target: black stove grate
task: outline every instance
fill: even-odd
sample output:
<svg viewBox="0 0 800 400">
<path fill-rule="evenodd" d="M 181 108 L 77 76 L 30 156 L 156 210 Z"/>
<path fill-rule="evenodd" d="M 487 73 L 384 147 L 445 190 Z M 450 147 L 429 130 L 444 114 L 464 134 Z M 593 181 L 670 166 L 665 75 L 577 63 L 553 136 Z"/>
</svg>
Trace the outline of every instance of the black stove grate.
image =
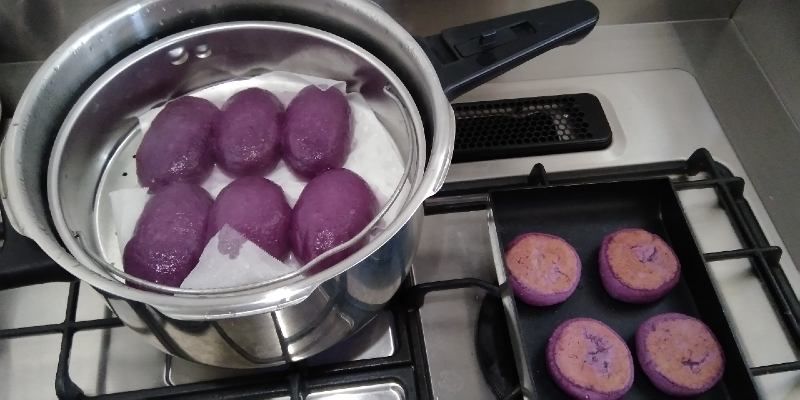
<svg viewBox="0 0 800 400">
<path fill-rule="evenodd" d="M 542 164 L 536 164 L 528 175 L 461 182 L 446 184 L 439 193 L 425 203 L 425 215 L 473 211 L 488 209 L 488 191 L 551 184 L 577 184 L 672 176 L 674 189 L 678 191 L 696 189 L 714 189 L 719 201 L 720 207 L 724 209 L 736 234 L 743 245 L 742 249 L 706 253 L 702 256 L 706 262 L 735 259 L 749 259 L 756 275 L 760 280 L 775 312 L 781 322 L 787 336 L 796 349 L 800 349 L 800 303 L 780 265 L 781 249 L 770 245 L 743 194 L 744 180 L 735 176 L 723 165 L 715 162 L 707 150 L 699 149 L 685 161 L 677 161 L 589 170 L 546 173 Z M 479 319 L 476 331 L 476 345 L 484 375 L 498 399 L 521 399 L 517 376 L 503 375 L 497 371 L 516 371 L 513 360 L 492 360 L 487 355 L 493 354 L 509 354 L 511 346 L 510 340 L 502 341 L 494 340 L 488 331 L 500 332 L 499 335 L 508 335 L 507 330 L 497 326 L 506 322 L 504 316 L 498 320 L 488 321 Z M 428 292 L 468 286 L 487 289 L 487 294 L 498 298 L 499 289 L 495 286 L 487 287 L 486 282 L 466 282 L 462 279 L 427 284 L 415 297 L 422 297 Z M 800 360 L 785 363 L 750 367 L 750 374 L 757 376 L 792 371 L 800 371 Z M 481 309 L 481 316 L 489 315 L 491 310 Z M 421 303 L 422 299 L 416 299 L 415 303 Z M 483 308 L 490 307 L 484 302 Z"/>
<path fill-rule="evenodd" d="M 428 376 L 420 324 L 417 311 L 408 309 L 400 301 L 390 304 L 395 330 L 395 353 L 388 357 L 310 366 L 301 361 L 279 371 L 266 369 L 250 375 L 193 383 L 175 385 L 168 381 L 166 386 L 146 389 L 89 396 L 71 379 L 69 372 L 70 357 L 74 335 L 80 331 L 119 327 L 123 323 L 115 317 L 83 321 L 76 320 L 80 282 L 76 280 L 69 283 L 65 320 L 61 323 L 0 330 L 0 340 L 48 334 L 61 334 L 61 344 L 55 380 L 55 391 L 59 399 L 75 400 L 84 399 L 119 400 L 150 398 L 169 399 L 219 398 L 260 399 L 267 397 L 288 397 L 293 400 L 304 400 L 310 391 L 339 388 L 351 385 L 392 382 L 401 386 L 407 400 L 428 399 L 431 392 Z M 407 281 L 405 287 L 411 286 Z"/>
<path fill-rule="evenodd" d="M 594 95 L 583 93 L 566 95 L 461 103 L 453 105 L 457 126 L 453 158 L 454 163 L 590 150 L 604 149 L 611 144 L 612 134 L 601 104 Z"/>
<path fill-rule="evenodd" d="M 62 334 L 62 339 L 55 381 L 56 394 L 62 399 L 77 399 L 206 398 L 210 397 L 246 399 L 270 396 L 286 396 L 294 400 L 304 399 L 311 389 L 331 388 L 346 384 L 382 382 L 390 380 L 402 386 L 408 399 L 432 399 L 433 395 L 419 310 L 427 293 L 469 287 L 483 288 L 490 296 L 500 296 L 497 284 L 469 278 L 412 285 L 409 280 L 390 305 L 397 333 L 395 353 L 389 357 L 318 366 L 310 366 L 298 363 L 278 372 L 265 370 L 246 376 L 118 393 L 88 396 L 69 377 L 69 364 L 74 333 L 81 331 L 117 327 L 123 325 L 116 317 L 77 322 L 76 315 L 80 283 L 75 280 L 70 281 L 65 318 L 61 323 L 0 330 L 0 339 L 24 337 L 47 334 Z M 745 248 L 704 254 L 706 262 L 730 259 L 749 258 L 786 331 L 796 347 L 800 348 L 800 305 L 779 264 L 781 250 L 769 244 L 743 195 L 744 181 L 713 160 L 708 152 L 701 148 L 687 160 L 582 171 L 572 171 L 547 174 L 539 163 L 526 175 L 446 184 L 439 193 L 425 203 L 425 215 L 484 210 L 488 207 L 488 192 L 492 190 L 550 183 L 567 184 L 668 176 L 679 176 L 672 182 L 676 190 L 713 188 Z M 31 274 L 23 268 L 12 268 L 2 273 L 6 285 L 18 286 L 64 280 L 63 273 Z M 800 360 L 780 364 L 750 367 L 754 376 L 800 370 Z M 513 385 L 499 386 L 490 381 L 490 386 L 507 388 L 507 393 L 497 393 L 499 399 L 515 399 L 520 397 L 520 390 Z M 13 282 L 20 276 L 24 276 L 26 283 Z M 5 237 L 8 246 L 10 231 L 6 226 Z M 705 175 L 693 181 L 684 178 Z M 495 345 L 502 346 L 503 340 L 494 340 Z M 509 368 L 497 365 L 497 369 L 503 371 Z M 2 258 L 8 257 L 5 246 Z M 504 354 L 502 348 L 494 354 Z M 489 346 L 483 342 L 479 346 Z"/>
</svg>

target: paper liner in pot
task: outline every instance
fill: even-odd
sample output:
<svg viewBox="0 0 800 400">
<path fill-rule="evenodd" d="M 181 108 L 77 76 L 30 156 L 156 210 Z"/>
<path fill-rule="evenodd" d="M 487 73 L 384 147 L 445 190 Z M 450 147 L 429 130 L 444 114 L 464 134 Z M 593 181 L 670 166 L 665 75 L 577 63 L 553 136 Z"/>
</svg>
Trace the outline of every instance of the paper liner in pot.
<svg viewBox="0 0 800 400">
<path fill-rule="evenodd" d="M 202 289 L 232 287 L 268 280 L 294 271 L 301 266 L 291 255 L 284 261 L 277 260 L 227 225 L 206 244 L 198 264 L 181 285 L 181 289 Z M 369 185 L 376 196 L 380 208 L 384 207 L 401 184 L 406 167 L 391 135 L 381 123 L 359 93 L 346 93 L 351 110 L 353 135 L 351 150 L 344 167 L 361 176 Z M 232 95 L 244 89 L 255 87 L 271 91 L 285 106 L 304 87 L 313 84 L 323 89 L 333 87 L 345 93 L 345 82 L 285 72 L 270 72 L 255 77 L 221 83 L 188 94 L 206 99 L 219 107 Z M 132 186 L 110 193 L 114 224 L 119 244 L 119 253 L 109 254 L 110 262 L 119 269 L 122 265 L 121 254 L 132 235 L 139 217 L 150 195 L 132 181 Z M 295 175 L 281 159 L 275 169 L 263 176 L 282 187 L 290 205 L 294 206 L 307 181 Z M 201 185 L 215 198 L 222 189 L 233 180 L 215 166 L 211 176 Z M 150 109 L 139 117 L 140 127 L 139 140 L 157 114 L 164 106 Z M 229 242 L 238 235 L 241 239 L 241 246 L 236 251 L 220 250 L 220 237 L 225 236 L 224 244 Z M 396 210 L 390 207 L 373 229 L 378 231 L 395 217 Z M 135 171 L 135 160 L 131 158 L 129 170 Z"/>
</svg>

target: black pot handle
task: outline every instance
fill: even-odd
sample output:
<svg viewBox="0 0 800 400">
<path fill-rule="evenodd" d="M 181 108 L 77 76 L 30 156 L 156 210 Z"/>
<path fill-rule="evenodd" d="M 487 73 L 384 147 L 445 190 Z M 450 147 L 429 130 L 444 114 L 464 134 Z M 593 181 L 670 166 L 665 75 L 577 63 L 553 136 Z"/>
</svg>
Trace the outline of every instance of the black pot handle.
<svg viewBox="0 0 800 400">
<path fill-rule="evenodd" d="M 434 65 L 446 95 L 451 100 L 470 90 L 547 51 L 562 45 L 574 43 L 586 36 L 594 27 L 599 17 L 599 12 L 595 4 L 582 0 L 575 0 L 492 19 L 447 29 L 438 34 L 419 39 L 420 44 Z"/>
<path fill-rule="evenodd" d="M 11 225 L 2 204 L 0 204 L 0 212 L 2 216 L 2 223 L 0 223 L 0 235 L 3 239 L 2 249 L 0 249 L 0 290 L 36 284 L 60 281 L 64 282 L 76 279 L 44 253 L 34 241 L 18 233 Z"/>
</svg>

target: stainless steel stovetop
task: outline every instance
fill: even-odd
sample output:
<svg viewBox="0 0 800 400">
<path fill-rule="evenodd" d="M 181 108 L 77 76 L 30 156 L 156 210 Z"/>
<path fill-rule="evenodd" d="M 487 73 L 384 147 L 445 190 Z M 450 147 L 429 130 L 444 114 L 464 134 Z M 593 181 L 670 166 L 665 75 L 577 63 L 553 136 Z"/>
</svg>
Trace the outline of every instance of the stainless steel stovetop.
<svg viewBox="0 0 800 400">
<path fill-rule="evenodd" d="M 689 73 L 676 69 L 659 70 L 568 78 L 490 83 L 465 96 L 464 101 L 588 92 L 600 98 L 614 134 L 613 144 L 607 150 L 453 165 L 447 182 L 527 174 L 534 163 L 542 163 L 549 172 L 595 168 L 684 159 L 698 147 L 705 147 L 735 174 L 746 179 L 745 194 L 771 243 L 783 245 L 697 82 Z M 443 293 L 432 296 L 421 311 L 434 392 L 441 399 L 480 399 L 491 398 L 475 360 L 473 336 L 482 295 L 477 291 L 465 290 L 461 293 Z M 709 265 L 750 366 L 796 361 L 793 349 L 748 261 L 715 261 Z M 422 246 L 415 260 L 414 271 L 417 282 L 422 282 L 471 276 L 494 280 L 485 211 L 438 215 L 426 218 L 423 230 Z M 711 252 L 742 248 L 712 189 L 679 192 L 680 199 L 703 252 Z M 755 378 L 763 397 L 771 399 L 791 399 L 800 397 L 800 373 L 791 372 Z M 800 276 L 791 258 L 785 255 L 780 262 L 796 292 L 800 285 Z"/>
<path fill-rule="evenodd" d="M 720 105 L 718 85 L 709 79 L 705 67 L 692 61 L 709 41 L 731 40 L 725 20 L 675 24 L 648 24 L 598 27 L 586 41 L 529 63 L 463 97 L 460 101 L 485 100 L 589 92 L 601 99 L 615 137 L 611 147 L 602 151 L 458 164 L 451 167 L 449 182 L 526 174 L 535 162 L 543 163 L 549 172 L 684 159 L 699 147 L 705 147 L 736 175 L 746 178 L 746 195 L 771 244 L 784 246 L 706 97 L 713 96 Z M 79 332 L 74 339 L 69 368 L 71 377 L 87 395 L 111 393 L 196 382 L 246 373 L 202 366 L 165 356 L 122 327 Z M 488 399 L 493 397 L 480 372 L 475 354 L 474 329 L 483 293 L 470 289 L 428 294 L 420 313 L 432 390 L 438 399 Z M 494 282 L 485 210 L 425 217 L 421 245 L 412 268 L 416 283 L 473 276 Z M 710 265 L 751 366 L 796 361 L 795 354 L 747 261 L 719 261 Z M 45 399 L 55 397 L 54 381 L 61 339 L 56 333 L 0 341 L 0 399 Z M 0 329 L 60 323 L 63 319 L 69 284 L 55 283 L 0 292 Z M 681 193 L 681 199 L 704 253 L 742 247 L 711 192 L 703 190 Z M 398 333 L 390 313 L 385 313 L 353 339 L 318 358 L 316 362 L 383 357 L 397 352 Z M 345 384 L 310 392 L 309 399 L 400 399 L 408 397 L 402 387 L 390 381 L 357 387 Z M 790 372 L 756 378 L 764 397 L 771 399 L 800 399 L 800 372 Z M 110 316 L 100 296 L 87 287 L 81 287 L 76 319 L 86 321 Z M 785 253 L 781 263 L 794 288 L 800 288 L 800 277 L 791 257 Z M 680 43 L 681 32 L 691 31 L 696 35 L 691 43 Z M 613 46 L 622 48 L 614 54 L 606 51 Z M 694 76 L 704 79 L 700 87 Z"/>
<path fill-rule="evenodd" d="M 687 158 L 695 148 L 706 147 L 738 176 L 746 176 L 692 75 L 678 70 L 654 71 L 523 82 L 486 84 L 463 100 L 507 98 L 588 92 L 600 98 L 614 133 L 614 144 L 607 150 L 453 165 L 449 181 L 526 174 L 535 161 L 544 164 L 549 171 L 592 168 Z M 80 332 L 75 336 L 69 370 L 71 378 L 88 395 L 103 394 L 204 381 L 244 374 L 248 372 L 202 366 L 164 355 L 138 339 L 124 327 Z M 433 394 L 439 399 L 487 399 L 493 396 L 479 369 L 475 353 L 474 330 L 483 293 L 471 289 L 429 294 L 420 313 Z M 425 218 L 420 248 L 413 269 L 415 283 L 467 277 L 495 281 L 485 211 L 433 215 Z M 721 261 L 710 265 L 752 366 L 793 360 L 792 350 L 758 282 L 745 261 Z M 59 333 L 0 341 L 0 398 L 54 398 L 53 382 L 61 340 Z M 55 283 L 0 292 L 0 329 L 58 323 L 63 320 L 68 284 Z M 741 247 L 712 193 L 701 191 L 681 192 L 681 198 L 704 253 Z M 352 339 L 315 358 L 311 364 L 392 356 L 397 349 L 397 329 L 388 310 Z M 364 386 L 342 385 L 309 392 L 308 399 L 406 399 L 403 387 L 393 382 L 379 382 Z M 799 393 L 796 373 L 757 378 L 763 392 L 770 398 L 791 398 Z M 76 318 L 81 322 L 110 316 L 100 296 L 88 287 L 81 287 Z M 760 202 L 748 184 L 746 194 L 772 243 L 781 244 Z M 782 265 L 796 288 L 800 281 L 792 260 L 785 256 Z"/>
</svg>

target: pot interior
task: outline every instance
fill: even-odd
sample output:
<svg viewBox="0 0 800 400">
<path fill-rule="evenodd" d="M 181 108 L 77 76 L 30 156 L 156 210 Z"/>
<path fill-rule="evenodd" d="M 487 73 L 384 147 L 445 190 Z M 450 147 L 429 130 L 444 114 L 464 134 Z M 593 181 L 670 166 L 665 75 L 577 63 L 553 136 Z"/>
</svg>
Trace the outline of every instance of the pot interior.
<svg viewBox="0 0 800 400">
<path fill-rule="evenodd" d="M 104 74 L 84 93 L 68 115 L 55 141 L 50 163 L 48 182 L 49 197 L 55 225 L 69 250 L 83 265 L 109 278 L 115 274 L 105 263 L 121 266 L 121 258 L 113 224 L 109 193 L 131 185 L 137 179 L 135 170 L 129 168 L 143 134 L 139 128 L 137 116 L 169 100 L 218 83 L 251 77 L 272 71 L 286 71 L 338 80 L 346 83 L 347 91 L 360 93 L 393 138 L 406 166 L 406 178 L 396 200 L 386 205 L 384 210 L 393 209 L 395 214 L 405 206 L 405 201 L 419 186 L 424 172 L 426 143 L 418 111 L 402 82 L 375 57 L 349 42 L 328 33 L 297 25 L 269 22 L 238 22 L 211 25 L 176 34 L 150 45 L 120 61 Z M 340 263 L 353 263 L 358 253 Z"/>
</svg>

